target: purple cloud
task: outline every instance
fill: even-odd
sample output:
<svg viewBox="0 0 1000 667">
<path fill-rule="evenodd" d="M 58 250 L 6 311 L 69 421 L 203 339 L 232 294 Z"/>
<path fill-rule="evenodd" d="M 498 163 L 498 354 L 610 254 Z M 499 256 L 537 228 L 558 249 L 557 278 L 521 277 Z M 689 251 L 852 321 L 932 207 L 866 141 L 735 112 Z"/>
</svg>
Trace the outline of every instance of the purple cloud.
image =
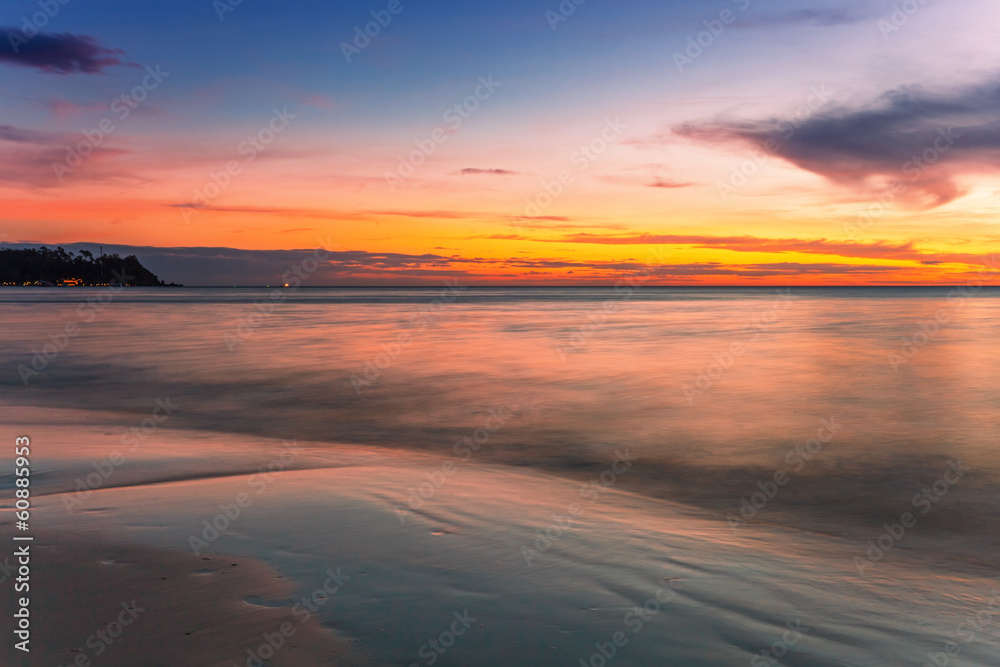
<svg viewBox="0 0 1000 667">
<path fill-rule="evenodd" d="M 59 74 L 84 73 L 89 74 L 102 73 L 105 68 L 125 63 L 119 56 L 125 53 L 121 50 L 105 48 L 94 37 L 64 33 L 38 33 L 30 37 L 17 28 L 0 28 L 0 33 L 5 37 L 0 39 L 0 63 L 31 67 L 47 72 Z"/>
<path fill-rule="evenodd" d="M 992 78 L 982 83 L 932 91 L 917 87 L 904 87 L 886 92 L 870 103 L 851 107 L 843 106 L 820 110 L 796 126 L 777 117 L 742 121 L 727 119 L 701 121 L 675 126 L 674 135 L 716 145 L 739 143 L 759 147 L 771 146 L 773 154 L 798 167 L 825 177 L 832 182 L 864 191 L 879 191 L 892 187 L 900 199 L 918 207 L 935 207 L 961 196 L 965 191 L 958 178 L 964 174 L 994 169 L 1000 152 L 1000 88 Z"/>
</svg>

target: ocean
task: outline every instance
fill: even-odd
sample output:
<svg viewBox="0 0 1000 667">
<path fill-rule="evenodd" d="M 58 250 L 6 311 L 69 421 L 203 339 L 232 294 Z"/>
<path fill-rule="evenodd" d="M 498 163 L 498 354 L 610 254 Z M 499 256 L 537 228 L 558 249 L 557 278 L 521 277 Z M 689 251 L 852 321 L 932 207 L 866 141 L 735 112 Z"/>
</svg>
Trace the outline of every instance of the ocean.
<svg viewBox="0 0 1000 667">
<path fill-rule="evenodd" d="M 681 538 L 686 520 L 727 554 L 717 567 L 738 572 L 742 540 L 754 544 L 753 559 L 773 551 L 776 560 L 807 544 L 812 555 L 787 617 L 776 613 L 775 627 L 808 615 L 811 596 L 828 607 L 848 584 L 863 612 L 885 614 L 894 595 L 922 620 L 893 623 L 893 636 L 913 647 L 912 665 L 941 649 L 964 613 L 991 597 L 982 582 L 995 581 L 1000 558 L 1000 345 L 1000 289 L 967 287 L 781 288 L 479 288 L 450 283 L 434 288 L 0 288 L 0 403 L 7 414 L 89 414 L 111 443 L 167 442 L 166 432 L 179 435 L 169 451 L 120 477 L 124 487 L 211 476 L 220 455 L 211 438 L 299 443 L 314 452 L 375 452 L 382 460 L 419 455 L 428 472 L 372 491 L 388 517 L 460 525 L 463 510 L 441 490 L 473 465 L 492 475 L 531 475 L 531 488 L 579 488 L 585 506 L 612 512 L 604 490 L 671 524 L 653 529 L 629 510 L 603 524 L 598 510 L 580 511 L 578 539 L 588 535 L 587 568 L 622 567 L 622 545 L 606 533 L 613 521 L 629 521 L 638 540 L 662 530 Z M 736 652 L 695 661 L 656 664 L 743 664 L 767 648 L 751 624 L 705 636 Z M 516 515 L 519 502 L 575 520 L 568 500 L 552 507 L 501 482 L 468 490 L 487 498 L 493 516 Z M 780 664 L 884 664 L 872 642 L 846 640 L 836 660 L 820 645 L 796 658 L 792 649 Z M 555 523 L 558 533 L 577 531 L 548 518 L 510 547 L 510 557 L 534 571 L 559 548 L 532 537 Z M 87 461 L 51 458 L 34 482 L 51 494 L 68 493 Z M 950 664 L 995 664 L 999 618 Z M 594 636 L 567 631 L 565 644 L 585 653 L 552 664 L 597 664 L 589 655 L 619 628 L 612 621 Z M 617 658 L 622 665 L 680 654 L 635 648 L 639 637 Z M 722 587 L 685 624 L 712 608 L 733 610 Z M 657 632 L 657 647 L 690 643 L 673 627 Z M 146 433 L 141 426 L 159 405 L 171 406 L 169 417 Z M 379 654 L 384 664 L 405 664 L 405 642 Z M 934 596 L 922 598 L 914 583 L 940 577 Z M 809 618 L 808 641 L 818 640 L 824 621 L 818 612 Z M 775 592 L 739 593 L 741 610 Z M 369 625 L 343 623 L 344 636 L 365 637 Z M 468 643 L 466 661 L 491 654 Z M 531 636 L 526 643 L 560 646 L 556 639 Z M 842 639 L 850 632 L 838 626 L 829 636 Z M 880 576 L 878 591 L 865 587 Z"/>
</svg>

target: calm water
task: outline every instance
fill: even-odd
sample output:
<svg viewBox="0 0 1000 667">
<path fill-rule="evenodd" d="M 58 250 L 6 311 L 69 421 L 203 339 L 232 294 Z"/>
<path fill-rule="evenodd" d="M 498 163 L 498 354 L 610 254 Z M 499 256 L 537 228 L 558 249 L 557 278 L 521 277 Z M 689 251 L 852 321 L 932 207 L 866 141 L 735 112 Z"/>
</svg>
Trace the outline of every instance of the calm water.
<svg viewBox="0 0 1000 667">
<path fill-rule="evenodd" d="M 753 519 L 864 540 L 878 536 L 884 523 L 915 507 L 913 498 L 942 478 L 952 460 L 969 469 L 920 520 L 920 537 L 906 546 L 919 549 L 925 539 L 936 558 L 996 566 L 1000 534 L 1000 451 L 997 427 L 1000 410 L 1000 290 L 957 293 L 954 288 L 770 289 L 433 289 L 135 289 L 114 293 L 98 289 L 0 289 L 0 400 L 7 410 L 23 404 L 119 412 L 123 423 L 135 423 L 166 397 L 180 406 L 169 427 L 312 441 L 420 449 L 451 457 L 454 443 L 475 435 L 494 409 L 507 418 L 475 455 L 478 461 L 528 466 L 564 476 L 586 478 L 607 467 L 625 447 L 640 461 L 619 483 L 625 489 L 684 502 L 717 519 L 738 516 L 742 502 L 782 471 L 789 480 Z M 59 337 L 75 321 L 74 336 Z"/>
</svg>

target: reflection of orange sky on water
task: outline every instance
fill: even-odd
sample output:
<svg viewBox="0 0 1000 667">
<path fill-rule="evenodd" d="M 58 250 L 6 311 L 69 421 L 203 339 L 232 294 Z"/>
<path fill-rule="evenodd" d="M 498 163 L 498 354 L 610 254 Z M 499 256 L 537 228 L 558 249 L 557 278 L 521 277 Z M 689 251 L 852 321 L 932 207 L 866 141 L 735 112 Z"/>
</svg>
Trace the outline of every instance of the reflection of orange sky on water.
<svg viewBox="0 0 1000 667">
<path fill-rule="evenodd" d="M 107 312 L 73 340 L 73 353 L 90 365 L 130 368 L 140 386 L 152 367 L 156 384 L 183 388 L 185 409 L 176 418 L 257 434 L 337 442 L 341 437 L 423 449 L 446 449 L 482 421 L 476 415 L 490 407 L 505 406 L 518 415 L 493 437 L 487 455 L 506 453 L 557 461 L 564 455 L 592 461 L 606 442 L 635 444 L 652 460 L 695 460 L 707 466 L 777 465 L 788 449 L 813 437 L 822 418 L 836 418 L 846 424 L 828 458 L 849 462 L 861 455 L 878 457 L 978 453 L 983 467 L 995 459 L 988 431 L 994 382 L 987 369 L 1000 367 L 1000 351 L 989 332 L 994 328 L 997 298 L 994 294 L 949 299 L 950 289 L 850 294 L 791 290 L 791 301 L 768 291 L 748 290 L 739 296 L 711 290 L 629 296 L 627 292 L 571 293 L 557 300 L 521 300 L 517 292 L 495 296 L 487 290 L 396 292 L 406 303 L 330 302 L 325 291 L 297 291 L 228 352 L 225 340 L 270 292 L 262 290 L 242 294 L 201 292 L 176 303 L 123 305 Z M 39 313 L 31 330 L 23 326 L 5 333 L 10 349 L 30 350 L 74 313 L 55 308 Z M 102 384 L 95 392 L 107 404 L 119 396 L 131 405 L 142 392 Z M 904 352 L 904 339 L 922 343 L 912 361 L 893 369 L 890 355 Z M 39 381 L 60 382 L 59 370 L 73 371 L 74 358 L 66 357 Z M 706 388 L 701 377 L 723 361 L 730 366 Z M 946 322 L 924 343 L 923 329 L 941 312 Z M 108 348 L 105 336 L 122 329 L 131 333 Z M 685 390 L 688 385 L 704 392 L 689 403 Z M 726 361 L 734 344 L 743 350 L 734 361 Z M 370 379 L 357 393 L 351 378 Z M 73 395 L 69 401 L 86 403 L 87 395 Z M 123 429 L 135 422 L 134 415 L 123 419 Z"/>
</svg>

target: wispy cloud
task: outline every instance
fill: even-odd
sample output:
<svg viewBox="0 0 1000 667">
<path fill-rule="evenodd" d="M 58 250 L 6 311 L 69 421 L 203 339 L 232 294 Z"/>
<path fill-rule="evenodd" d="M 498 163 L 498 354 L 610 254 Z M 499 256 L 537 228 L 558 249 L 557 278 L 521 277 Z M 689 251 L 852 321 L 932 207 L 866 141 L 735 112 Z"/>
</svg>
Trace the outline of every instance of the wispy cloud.
<svg viewBox="0 0 1000 667">
<path fill-rule="evenodd" d="M 496 214 L 483 212 L 444 210 L 422 210 L 416 209 L 412 210 L 400 209 L 394 210 L 381 210 L 369 211 L 369 213 L 385 216 L 421 218 L 456 219 L 488 219 L 496 217 Z"/>
<path fill-rule="evenodd" d="M 834 7 L 832 8 L 813 8 L 797 9 L 755 16 L 749 16 L 739 22 L 738 27 L 765 27 L 787 25 L 809 25 L 825 27 L 856 23 L 870 18 L 876 14 L 872 8 Z"/>
<path fill-rule="evenodd" d="M 44 144 L 49 142 L 56 136 L 51 133 L 35 131 L 6 124 L 0 126 L 0 141 L 4 141 L 16 143 Z"/>
<path fill-rule="evenodd" d="M 685 182 L 671 181 L 658 178 L 652 182 L 647 184 L 648 187 L 657 188 L 672 189 L 689 187 L 695 184 L 692 182 Z"/>
<path fill-rule="evenodd" d="M 515 175 L 519 173 L 515 171 L 497 168 L 490 168 L 486 169 L 480 168 L 463 168 L 459 173 L 463 175 Z"/>
<path fill-rule="evenodd" d="M 333 210 L 315 209 L 291 207 L 259 206 L 248 205 L 244 206 L 219 206 L 196 204 L 188 202 L 165 204 L 170 208 L 192 209 L 204 212 L 245 214 L 246 215 L 274 215 L 284 217 L 307 218 L 334 220 L 354 220 L 367 219 L 367 215 L 356 213 L 351 213 Z"/>
<path fill-rule="evenodd" d="M 578 233 L 550 239 L 532 239 L 538 241 L 556 243 L 576 243 L 610 245 L 670 245 L 741 252 L 772 253 L 794 253 L 902 261 L 914 261 L 929 265 L 945 263 L 953 263 L 974 265 L 982 261 L 978 255 L 966 253 L 942 253 L 917 249 L 913 241 L 898 243 L 879 241 L 867 243 L 821 239 L 800 239 L 792 238 L 774 239 L 749 236 L 721 237 L 698 235 L 664 235 L 652 234 L 598 235 L 587 233 Z M 492 238 L 504 238 L 498 235 Z"/>
<path fill-rule="evenodd" d="M 104 103 L 81 104 L 61 99 L 54 99 L 47 102 L 46 105 L 54 117 L 60 120 L 64 120 L 70 117 L 78 115 L 82 113 L 108 109 L 108 105 Z"/>
<path fill-rule="evenodd" d="M 72 179 L 60 180 L 53 168 L 53 163 L 64 163 L 70 146 L 79 142 L 79 135 L 40 131 L 8 125 L 0 125 L 0 183 L 6 183 L 43 188 L 52 188 L 78 181 L 136 182 L 135 174 L 117 164 L 117 159 L 128 154 L 127 150 L 106 145 L 94 148 L 80 166 L 73 170 Z"/>
<path fill-rule="evenodd" d="M 551 226 L 537 222 L 535 221 L 550 222 L 570 222 L 572 218 L 564 216 L 556 216 L 511 216 L 511 220 L 517 221 L 517 226 L 528 228 L 534 227 L 541 228 L 554 228 Z M 566 228 L 564 224 L 561 228 Z"/>
<path fill-rule="evenodd" d="M 305 96 L 302 101 L 302 105 L 328 111 L 334 111 L 340 109 L 341 105 L 336 102 L 332 97 L 323 94 L 313 93 Z"/>
</svg>

